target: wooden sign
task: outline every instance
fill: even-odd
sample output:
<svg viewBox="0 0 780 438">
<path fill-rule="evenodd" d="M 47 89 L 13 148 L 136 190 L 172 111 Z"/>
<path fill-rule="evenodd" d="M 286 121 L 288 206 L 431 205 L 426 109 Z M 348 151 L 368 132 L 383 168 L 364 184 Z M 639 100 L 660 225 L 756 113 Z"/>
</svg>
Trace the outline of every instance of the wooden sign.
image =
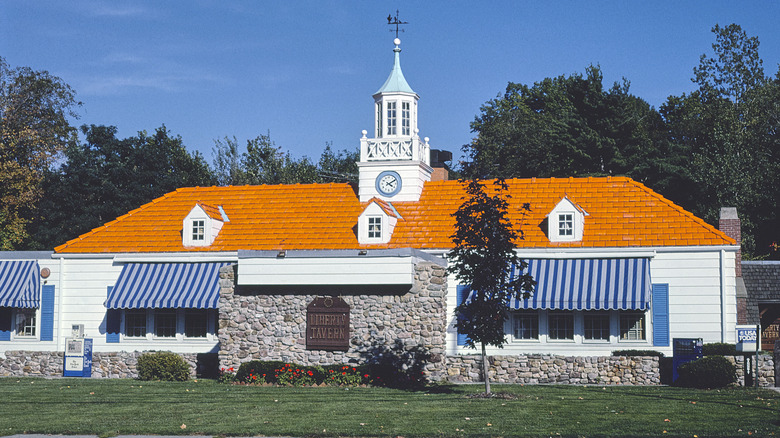
<svg viewBox="0 0 780 438">
<path fill-rule="evenodd" d="M 307 307 L 306 349 L 310 349 L 347 351 L 349 347 L 350 327 L 349 319 L 350 307 L 344 300 L 338 297 L 317 297 Z"/>
</svg>

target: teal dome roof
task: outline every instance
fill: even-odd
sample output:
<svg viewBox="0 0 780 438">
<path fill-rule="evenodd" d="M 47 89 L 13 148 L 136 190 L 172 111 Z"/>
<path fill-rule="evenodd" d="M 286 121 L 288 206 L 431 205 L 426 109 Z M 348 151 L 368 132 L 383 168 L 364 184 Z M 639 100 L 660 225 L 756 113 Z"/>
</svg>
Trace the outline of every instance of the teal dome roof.
<svg viewBox="0 0 780 438">
<path fill-rule="evenodd" d="M 383 85 L 375 94 L 398 92 L 402 92 L 416 94 L 411 88 L 403 75 L 400 64 L 400 40 L 396 38 L 394 42 L 395 43 L 394 54 L 394 63 L 393 68 L 389 76 Z"/>
</svg>

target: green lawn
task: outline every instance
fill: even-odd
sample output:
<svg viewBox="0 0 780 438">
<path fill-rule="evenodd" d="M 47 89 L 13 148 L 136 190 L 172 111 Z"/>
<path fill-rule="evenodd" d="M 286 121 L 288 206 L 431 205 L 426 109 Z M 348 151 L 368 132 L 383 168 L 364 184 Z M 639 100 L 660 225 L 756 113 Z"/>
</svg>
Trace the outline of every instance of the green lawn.
<svg viewBox="0 0 780 438">
<path fill-rule="evenodd" d="M 29 433 L 97 434 L 103 436 L 122 434 L 168 434 L 330 436 L 679 436 L 766 436 L 780 433 L 778 414 L 780 394 L 766 390 L 743 389 L 706 391 L 664 387 L 536 386 L 494 385 L 494 392 L 504 391 L 518 396 L 516 400 L 467 398 L 483 389 L 481 385 L 433 387 L 425 391 L 406 391 L 378 388 L 294 388 L 238 386 L 219 384 L 209 380 L 181 383 L 118 380 L 0 378 L 0 435 Z"/>
</svg>

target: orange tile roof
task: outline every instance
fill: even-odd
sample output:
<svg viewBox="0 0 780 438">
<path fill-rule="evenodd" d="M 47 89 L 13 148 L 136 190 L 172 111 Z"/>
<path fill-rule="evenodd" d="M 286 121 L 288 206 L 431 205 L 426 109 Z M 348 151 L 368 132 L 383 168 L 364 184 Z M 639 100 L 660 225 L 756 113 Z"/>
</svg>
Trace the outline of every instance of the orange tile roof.
<svg viewBox="0 0 780 438">
<path fill-rule="evenodd" d="M 208 217 L 222 221 L 223 221 L 222 215 L 218 207 L 206 204 L 199 201 L 195 203 L 200 206 L 204 211 Z"/>
<path fill-rule="evenodd" d="M 454 228 L 452 214 L 463 201 L 463 185 L 457 181 L 426 182 L 420 201 L 391 203 L 403 219 L 397 223 L 391 240 L 388 244 L 360 245 L 355 234 L 357 219 L 368 203 L 360 203 L 352 186 L 345 184 L 321 184 L 183 188 L 167 194 L 56 248 L 57 253 L 96 253 L 264 250 L 390 248 L 449 249 Z M 513 179 L 507 181 L 511 198 L 510 219 L 521 225 L 523 239 L 516 242 L 519 248 L 581 247 L 586 248 L 733 245 L 735 241 L 695 216 L 641 184 L 624 177 L 587 178 Z M 223 206 L 229 217 L 213 244 L 207 247 L 183 247 L 181 235 L 183 219 L 196 203 Z M 586 211 L 584 238 L 581 242 L 550 243 L 541 224 L 546 216 L 565 195 L 574 200 Z M 521 217 L 520 206 L 528 202 L 532 211 Z"/>
</svg>

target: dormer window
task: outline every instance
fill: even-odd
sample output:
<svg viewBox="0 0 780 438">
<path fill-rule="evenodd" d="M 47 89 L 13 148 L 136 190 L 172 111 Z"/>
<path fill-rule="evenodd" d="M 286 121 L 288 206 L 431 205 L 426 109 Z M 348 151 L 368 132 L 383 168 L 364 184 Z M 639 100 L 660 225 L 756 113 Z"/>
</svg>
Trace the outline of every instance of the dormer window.
<svg viewBox="0 0 780 438">
<path fill-rule="evenodd" d="M 183 220 L 182 235 L 182 243 L 184 247 L 201 246 L 208 246 L 212 244 L 218 235 L 225 222 L 230 222 L 222 206 L 216 207 L 201 203 L 197 203 Z"/>
<path fill-rule="evenodd" d="M 192 241 L 205 241 L 205 220 L 192 220 Z"/>
<path fill-rule="evenodd" d="M 584 209 L 566 196 L 564 196 L 547 216 L 548 224 L 548 237 L 551 242 L 580 242 L 583 238 L 585 222 L 585 216 L 589 215 Z"/>
<path fill-rule="evenodd" d="M 368 222 L 368 233 L 367 237 L 370 239 L 381 239 L 382 235 L 382 216 L 371 216 L 367 218 Z"/>
<path fill-rule="evenodd" d="M 388 243 L 391 239 L 393 230 L 400 216 L 391 203 L 374 197 L 358 218 L 358 240 L 360 244 L 379 244 Z"/>
<path fill-rule="evenodd" d="M 567 213 L 563 214 L 558 214 L 558 231 L 559 236 L 564 237 L 568 237 L 573 236 L 573 213 Z"/>
</svg>

